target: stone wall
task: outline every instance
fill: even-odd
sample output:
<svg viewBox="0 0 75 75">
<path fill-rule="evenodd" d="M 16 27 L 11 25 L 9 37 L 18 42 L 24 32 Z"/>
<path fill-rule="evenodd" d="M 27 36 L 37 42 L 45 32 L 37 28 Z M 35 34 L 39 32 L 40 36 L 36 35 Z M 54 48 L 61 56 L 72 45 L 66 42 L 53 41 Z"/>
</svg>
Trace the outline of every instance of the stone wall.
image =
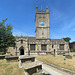
<svg viewBox="0 0 75 75">
<path fill-rule="evenodd" d="M 16 41 L 17 51 L 15 46 L 15 48 L 13 47 L 9 47 L 7 51 L 7 53 L 14 55 L 16 55 L 16 50 L 17 52 L 18 57 L 20 54 L 20 48 L 23 47 L 24 49 L 24 55 L 28 55 L 28 49 L 30 52 L 30 54 L 36 54 L 34 55 L 41 54 L 45 54 L 49 52 L 49 53 L 53 53 L 54 51 L 54 50 L 59 53 L 62 52 L 60 53 L 64 52 L 64 53 L 69 51 L 69 47 L 68 43 L 64 43 L 64 50 L 60 50 L 59 48 L 59 44 L 58 43 L 54 45 L 53 44 L 53 48 L 52 48 L 52 44 L 46 44 L 46 50 L 41 50 L 41 44 L 43 43 L 38 44 L 40 43 L 36 44 L 35 42 L 35 50 L 30 50 L 30 43 L 29 45 L 27 41 L 23 41 L 23 44 L 21 44 L 21 41 L 18 41 L 17 43 Z"/>
</svg>

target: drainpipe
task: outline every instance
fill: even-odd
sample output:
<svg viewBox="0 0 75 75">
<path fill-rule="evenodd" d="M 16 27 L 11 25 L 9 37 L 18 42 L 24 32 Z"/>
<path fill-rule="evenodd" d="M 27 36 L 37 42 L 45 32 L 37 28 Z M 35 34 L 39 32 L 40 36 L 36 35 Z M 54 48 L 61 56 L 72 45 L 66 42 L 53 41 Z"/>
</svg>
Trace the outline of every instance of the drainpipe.
<svg viewBox="0 0 75 75">
<path fill-rule="evenodd" d="M 29 44 L 29 39 L 27 40 L 28 44 L 28 55 L 30 55 Z"/>
</svg>

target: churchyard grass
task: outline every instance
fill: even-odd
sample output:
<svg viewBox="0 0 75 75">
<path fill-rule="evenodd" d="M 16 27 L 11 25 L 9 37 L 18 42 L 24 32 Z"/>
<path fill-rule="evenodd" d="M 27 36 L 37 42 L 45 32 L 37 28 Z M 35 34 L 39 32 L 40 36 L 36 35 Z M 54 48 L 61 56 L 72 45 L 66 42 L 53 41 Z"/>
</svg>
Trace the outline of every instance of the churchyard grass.
<svg viewBox="0 0 75 75">
<path fill-rule="evenodd" d="M 37 59 L 46 63 L 51 64 L 64 68 L 72 71 L 75 72 L 75 57 L 72 57 L 73 58 L 71 59 L 67 59 L 66 57 L 66 60 L 64 60 L 65 56 L 60 55 L 56 55 L 55 57 L 52 55 L 41 55 L 36 57 Z M 73 56 L 73 54 L 75 54 L 75 53 L 73 53 L 70 54 Z"/>
<path fill-rule="evenodd" d="M 14 62 L 6 63 L 6 60 L 4 59 L 2 60 L 0 60 L 0 75 L 26 75 L 24 73 L 24 69 L 22 68 L 21 70 L 18 65 L 19 65 L 19 62 Z"/>
<path fill-rule="evenodd" d="M 71 54 L 73 56 L 75 53 L 75 52 L 70 52 L 70 56 Z"/>
<path fill-rule="evenodd" d="M 14 62 L 6 63 L 6 60 L 4 59 L 2 60 L 0 60 L 0 75 L 25 75 L 24 70 L 24 68 L 22 68 L 20 69 L 18 65 L 19 65 L 19 62 Z M 39 73 L 37 74 L 35 73 L 34 75 L 41 75 Z"/>
</svg>

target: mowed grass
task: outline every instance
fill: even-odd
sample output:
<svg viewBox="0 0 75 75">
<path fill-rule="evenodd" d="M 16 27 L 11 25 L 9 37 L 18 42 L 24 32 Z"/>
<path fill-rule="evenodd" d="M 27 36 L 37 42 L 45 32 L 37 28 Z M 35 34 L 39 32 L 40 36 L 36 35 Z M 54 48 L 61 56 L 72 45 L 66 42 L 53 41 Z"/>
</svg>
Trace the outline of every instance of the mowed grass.
<svg viewBox="0 0 75 75">
<path fill-rule="evenodd" d="M 52 55 L 41 55 L 36 57 L 37 59 L 46 63 L 51 64 L 64 68 L 72 71 L 75 72 L 75 57 L 72 57 L 73 58 L 71 59 L 67 59 L 66 57 L 66 60 L 64 60 L 65 56 L 60 55 L 56 55 L 55 57 Z M 75 54 L 75 53 L 73 53 L 70 54 L 73 56 L 73 54 Z"/>
<path fill-rule="evenodd" d="M 19 62 L 14 62 L 6 63 L 6 62 L 5 58 L 4 60 L 0 60 L 0 75 L 26 75 L 24 73 L 24 69 L 20 69 L 18 65 L 19 65 Z"/>
</svg>

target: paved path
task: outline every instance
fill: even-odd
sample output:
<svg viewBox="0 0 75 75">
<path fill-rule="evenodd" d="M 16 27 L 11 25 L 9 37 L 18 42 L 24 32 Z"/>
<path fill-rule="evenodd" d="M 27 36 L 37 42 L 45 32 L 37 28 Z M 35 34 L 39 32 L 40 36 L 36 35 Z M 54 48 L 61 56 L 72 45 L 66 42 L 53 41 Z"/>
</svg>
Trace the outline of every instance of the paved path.
<svg viewBox="0 0 75 75">
<path fill-rule="evenodd" d="M 42 61 L 43 64 L 42 63 L 42 68 L 47 75 L 71 75 L 67 73 L 57 69 L 46 64 L 45 65 Z M 41 61 L 35 60 L 35 62 L 41 62 Z"/>
</svg>

